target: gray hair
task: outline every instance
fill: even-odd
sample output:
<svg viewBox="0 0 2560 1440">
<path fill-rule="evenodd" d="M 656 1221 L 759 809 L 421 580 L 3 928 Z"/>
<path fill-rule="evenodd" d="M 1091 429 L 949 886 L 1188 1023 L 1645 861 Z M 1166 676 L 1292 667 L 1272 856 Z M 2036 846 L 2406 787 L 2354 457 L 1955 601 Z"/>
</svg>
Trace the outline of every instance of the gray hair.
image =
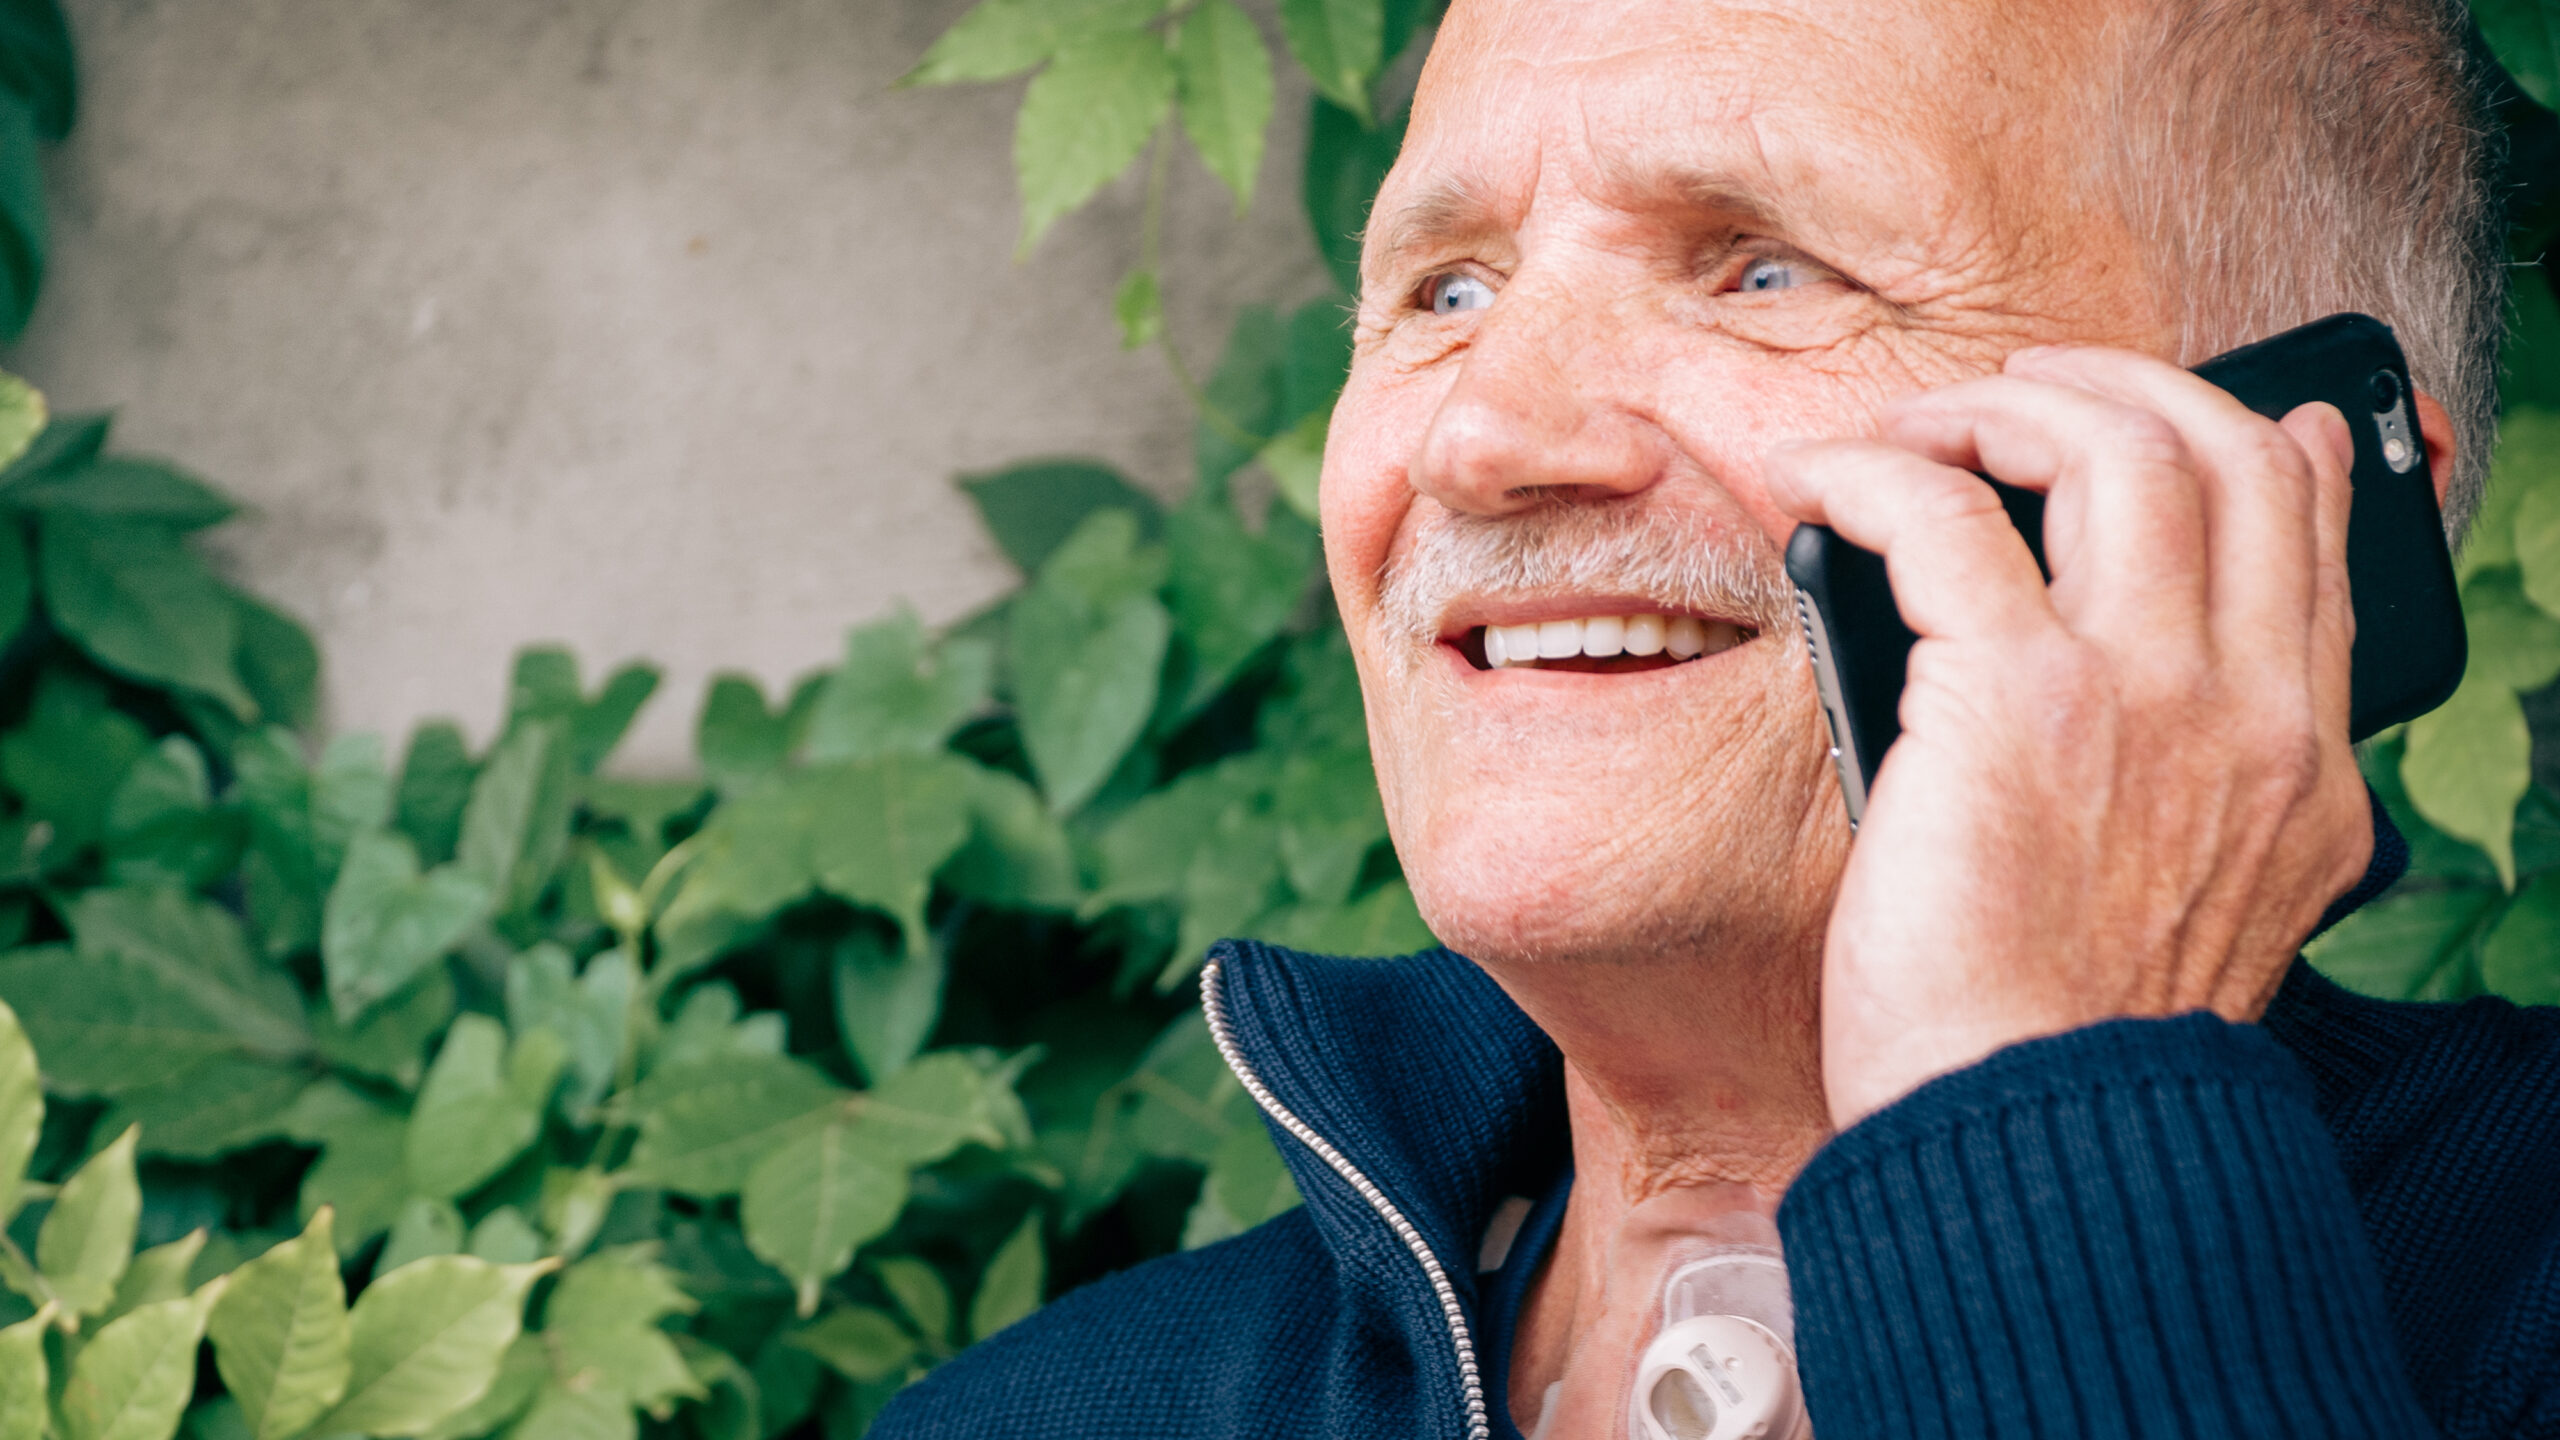
<svg viewBox="0 0 2560 1440">
<path fill-rule="evenodd" d="M 2496 431 L 2498 355 L 2505 322 L 2505 213 L 2489 187 L 2492 150 L 2464 11 L 2457 0 L 2158 0 L 2115 48 L 2116 80 L 2108 97 L 2114 197 L 2169 288 L 2182 364 L 2342 309 L 2368 312 L 2396 329 L 2416 385 L 2444 404 L 2459 448 L 2444 504 L 2448 537 L 2459 537 L 2478 501 Z"/>
</svg>

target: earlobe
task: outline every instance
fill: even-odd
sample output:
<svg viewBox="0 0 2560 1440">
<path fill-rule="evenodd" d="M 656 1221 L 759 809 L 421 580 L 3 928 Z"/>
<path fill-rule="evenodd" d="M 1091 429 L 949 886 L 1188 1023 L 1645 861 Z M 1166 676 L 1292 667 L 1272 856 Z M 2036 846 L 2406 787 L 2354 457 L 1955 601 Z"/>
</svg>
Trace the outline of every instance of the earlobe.
<svg viewBox="0 0 2560 1440">
<path fill-rule="evenodd" d="M 2414 396 L 2416 416 L 2438 500 L 2442 504 L 2458 455 L 2458 447 L 2449 413 L 2432 395 L 2419 390 Z"/>
</svg>

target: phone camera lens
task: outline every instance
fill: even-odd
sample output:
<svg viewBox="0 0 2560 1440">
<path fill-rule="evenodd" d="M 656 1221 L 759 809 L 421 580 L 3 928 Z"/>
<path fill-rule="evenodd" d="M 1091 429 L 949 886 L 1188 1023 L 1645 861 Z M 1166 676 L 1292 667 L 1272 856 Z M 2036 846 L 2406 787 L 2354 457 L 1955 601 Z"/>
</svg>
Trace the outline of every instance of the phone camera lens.
<svg viewBox="0 0 2560 1440">
<path fill-rule="evenodd" d="M 2399 403 L 2402 393 L 2401 384 L 2397 375 L 2392 371 L 2385 369 L 2376 371 L 2371 378 L 2370 387 L 2376 412 L 2391 410 Z"/>
</svg>

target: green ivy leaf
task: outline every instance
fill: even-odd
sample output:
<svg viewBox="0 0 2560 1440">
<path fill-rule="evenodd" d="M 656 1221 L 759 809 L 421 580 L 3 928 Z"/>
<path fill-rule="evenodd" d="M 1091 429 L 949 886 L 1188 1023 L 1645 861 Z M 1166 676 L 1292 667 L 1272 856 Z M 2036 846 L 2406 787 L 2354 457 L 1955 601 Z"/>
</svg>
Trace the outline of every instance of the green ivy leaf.
<svg viewBox="0 0 2560 1440">
<path fill-rule="evenodd" d="M 541 1387 L 529 1410 L 508 1430 L 508 1440 L 637 1440 L 638 1425 L 630 1407 L 609 1389 L 577 1389 L 554 1381 Z"/>
<path fill-rule="evenodd" d="M 1139 548 L 1136 521 L 1124 512 L 1104 511 L 1086 520 L 1011 605 L 1008 629 L 1009 660 L 1023 740 L 1054 814 L 1071 814 L 1092 797 L 1142 731 L 1154 705 L 1158 676 L 1171 628 L 1170 616 L 1151 593 L 1161 574 L 1162 556 Z"/>
<path fill-rule="evenodd" d="M 0 1329 L 0 1440 L 43 1440 L 49 1419 L 50 1368 L 46 1356 L 45 1337 L 50 1327 L 50 1317 L 33 1317 Z"/>
<path fill-rule="evenodd" d="M 198 747 L 182 735 L 169 735 L 133 764 L 110 800 L 106 821 L 106 855 L 110 880 L 123 887 L 188 891 L 216 882 L 236 868 L 248 835 L 244 817 L 212 802 L 208 769 Z"/>
<path fill-rule="evenodd" d="M 567 1269 L 545 1306 L 542 1336 L 552 1348 L 559 1373 L 613 1393 L 626 1408 L 636 1407 L 666 1419 L 675 1400 L 708 1395 L 660 1323 L 670 1316 L 690 1315 L 697 1307 L 668 1270 L 641 1251 L 604 1251 Z"/>
<path fill-rule="evenodd" d="M 308 1069 L 240 1055 L 215 1055 L 153 1082 L 121 1091 L 103 1123 L 114 1129 L 128 1125 L 140 1127 L 143 1153 L 204 1161 L 280 1135 L 284 1113 L 312 1080 Z"/>
<path fill-rule="evenodd" d="M 1348 751 L 1315 751 L 1290 756 L 1273 791 L 1280 827 L 1280 850 L 1289 884 L 1302 904 L 1331 908 L 1347 904 L 1369 854 L 1389 836 L 1373 769 L 1366 754 Z"/>
<path fill-rule="evenodd" d="M 238 920 L 219 906 L 174 889 L 113 887 L 86 892 L 70 905 L 66 916 L 80 953 L 94 961 L 113 956 L 150 971 L 213 1018 L 245 1048 L 267 1056 L 290 1057 L 307 1052 L 311 1041 L 302 1020 L 300 995 L 290 978 L 262 964 L 251 952 Z"/>
<path fill-rule="evenodd" d="M 1181 709 L 1186 714 L 1220 693 L 1249 659 L 1280 633 L 1305 597 L 1321 551 L 1316 530 L 1285 510 L 1273 510 L 1260 536 L 1246 530 L 1230 504 L 1200 489 L 1170 517 L 1168 533 L 1169 574 L 1164 600 L 1190 657 L 1189 682 Z"/>
<path fill-rule="evenodd" d="M 2550 283 L 2534 284 L 2527 280 L 2511 287 L 2510 302 L 2514 307 L 2501 358 L 2500 395 L 2509 416 L 2522 407 L 2560 408 L 2560 295 Z"/>
<path fill-rule="evenodd" d="M 396 789 L 395 814 L 397 827 L 410 838 L 423 864 L 440 865 L 453 858 L 459 842 L 465 812 L 478 772 L 460 729 L 449 721 L 422 722 L 412 733 Z"/>
<path fill-rule="evenodd" d="M 1278 773 L 1271 755 L 1250 753 L 1186 773 L 1171 785 L 1145 795 L 1112 820 L 1096 839 L 1100 884 L 1090 903 L 1095 908 L 1178 898 L 1188 872 L 1230 810 L 1256 806 Z"/>
<path fill-rule="evenodd" d="M 2546 108 L 2560 109 L 2560 5 L 2548 0 L 2475 0 L 2469 9 L 2485 40 L 2520 88 Z"/>
<path fill-rule="evenodd" d="M 551 1265 L 498 1266 L 458 1254 L 420 1260 L 376 1278 L 355 1303 L 350 1315 L 349 1377 L 343 1401 L 314 1424 L 309 1433 L 408 1436 L 426 1431 L 479 1398 L 497 1377 L 501 1359 L 519 1334 L 525 1290 Z"/>
<path fill-rule="evenodd" d="M 784 1334 L 788 1344 L 815 1356 L 845 1376 L 859 1383 L 879 1382 L 904 1371 L 919 1349 L 916 1341 L 887 1314 L 865 1305 L 847 1305 L 831 1309 L 824 1317 Z"/>
<path fill-rule="evenodd" d="M 1207 1165 L 1235 1124 L 1257 1124 L 1250 1101 L 1223 1062 L 1197 1008 L 1168 1023 L 1125 1078 L 1108 1089 L 1095 1107 L 1095 1123 L 1068 1157 L 1070 1206 L 1063 1222 L 1070 1230 L 1110 1202 L 1146 1158 L 1153 1157 Z"/>
<path fill-rule="evenodd" d="M 12 523 L 0 525 L 0 644 L 15 637 L 24 627 L 33 609 L 35 578 L 23 528 Z"/>
<path fill-rule="evenodd" d="M 0 93 L 0 344 L 19 338 L 30 316 L 45 274 L 48 226 L 41 156 L 36 146 L 42 129 L 37 111 L 16 93 Z"/>
<path fill-rule="evenodd" d="M 261 720 L 307 732 L 316 722 L 321 661 L 313 637 L 299 622 L 247 594 L 234 594 L 239 640 L 234 659 L 238 674 L 256 702 Z"/>
<path fill-rule="evenodd" d="M 209 1331 L 222 1381 L 240 1407 L 251 1440 L 290 1440 L 343 1398 L 350 1375 L 351 1325 L 331 1229 L 331 1212 L 323 1207 L 299 1236 L 280 1244 L 236 1270 L 210 1315 Z"/>
<path fill-rule="evenodd" d="M 1358 111 L 1318 98 L 1312 104 L 1307 149 L 1302 176 L 1302 205 L 1314 231 L 1320 252 L 1342 295 L 1359 294 L 1360 238 L 1366 229 L 1372 203 L 1402 147 L 1403 121 L 1372 127 Z M 1303 0 L 1319 5 L 1327 0 Z"/>
<path fill-rule="evenodd" d="M 145 1306 L 183 1298 L 190 1292 L 189 1277 L 204 1248 L 210 1232 L 201 1227 L 176 1240 L 136 1253 L 119 1283 L 114 1298 L 101 1317 L 102 1323 L 112 1321 Z"/>
<path fill-rule="evenodd" d="M 1230 475 L 1251 461 L 1281 424 L 1288 334 L 1274 308 L 1252 304 L 1238 310 L 1217 368 L 1203 389 L 1202 416 L 1195 426 L 1195 461 L 1199 492 L 1223 493 Z"/>
<path fill-rule="evenodd" d="M 187 1297 L 145 1306 L 102 1327 L 74 1361 L 60 1404 L 63 1440 L 170 1440 L 195 1387 L 198 1348 L 204 1335 L 208 1313 L 224 1286 L 219 1278 Z"/>
<path fill-rule="evenodd" d="M 663 1188 L 707 1200 L 738 1192 L 755 1164 L 781 1145 L 824 1124 L 848 1094 L 808 1067 L 780 1056 L 732 1055 L 655 1071 L 629 1102 L 638 1113 L 638 1135 L 623 1176 L 628 1183 Z"/>
<path fill-rule="evenodd" d="M 2560 871 L 2546 873 L 2525 886 L 2482 945 L 2480 963 L 2482 981 L 2489 990 L 2522 1005 L 2560 1005 Z"/>
<path fill-rule="evenodd" d="M 455 1020 L 426 1078 L 410 1118 L 405 1166 L 417 1194 L 439 1198 L 465 1195 L 502 1169 L 539 1136 L 544 1115 L 565 1063 L 565 1045 L 550 1029 L 538 1028 L 521 1034 L 510 1047 L 503 1025 L 485 1016 L 466 1013 Z"/>
<path fill-rule="evenodd" d="M 488 915 L 494 896 L 489 880 L 452 864 L 421 875 L 415 853 L 406 838 L 385 829 L 358 834 L 329 896 L 321 930 L 323 966 L 333 1010 L 341 1022 L 350 1022 L 403 986 L 459 942 Z"/>
<path fill-rule="evenodd" d="M 53 0 L 23 0 L 0 9 L 0 86 L 28 101 L 38 137 L 56 143 L 67 136 L 77 113 L 77 72 L 72 38 L 60 8 Z"/>
<path fill-rule="evenodd" d="M 403 1202 L 381 1251 L 376 1255 L 374 1269 L 387 1273 L 422 1259 L 463 1253 L 467 1234 L 466 1224 L 457 1206 L 445 1199 L 411 1196 Z"/>
<path fill-rule="evenodd" d="M 59 1091 L 76 1094 L 115 1094 L 162 1082 L 213 1056 L 237 1051 L 240 1042 L 220 1021 L 155 971 L 117 955 L 78 957 L 57 946 L 0 955 L 0 994 L 14 1009 L 42 1057 L 49 1085 Z"/>
<path fill-rule="evenodd" d="M 580 775 L 593 770 L 622 742 L 622 735 L 658 688 L 658 667 L 633 661 L 604 679 L 604 686 L 590 698 L 579 686 L 579 660 L 558 646 L 527 646 L 515 655 L 515 675 L 507 688 L 507 730 L 511 733 L 540 724 L 557 731 L 552 741 L 567 747 L 562 756 Z"/>
<path fill-rule="evenodd" d="M 717 788 L 730 792 L 741 791 L 782 767 L 793 746 L 793 727 L 789 710 L 768 711 L 761 687 L 751 676 L 724 674 L 712 678 L 696 728 L 696 749 L 707 779 Z"/>
<path fill-rule="evenodd" d="M 141 521 L 182 531 L 206 528 L 223 523 L 237 514 L 237 506 L 210 486 L 163 461 L 134 456 L 101 456 L 82 465 L 58 467 L 7 489 L 8 499 L 17 506 L 53 515 L 76 514 L 112 520 Z"/>
<path fill-rule="evenodd" d="M 572 1078 L 564 1101 L 573 1116 L 586 1116 L 610 1089 L 618 1073 L 639 978 L 627 952 L 618 948 L 594 955 L 581 975 L 566 950 L 547 942 L 526 952 L 509 968 L 506 984 L 508 1020 L 519 1035 L 540 1027 L 560 1037 L 566 1044 Z"/>
<path fill-rule="evenodd" d="M 1273 67 L 1268 49 L 1256 25 L 1229 0 L 1207 0 L 1184 18 L 1175 53 L 1181 113 L 1187 131 L 1206 165 L 1236 197 L 1235 212 L 1240 218 L 1247 210 L 1256 185 L 1274 102 Z"/>
<path fill-rule="evenodd" d="M 1056 54 L 1063 45 L 1088 34 L 1138 28 L 1162 12 L 1166 0 L 983 0 L 940 38 L 899 84 L 912 87 L 1004 78 L 1029 69 Z"/>
<path fill-rule="evenodd" d="M 969 838 L 939 871 L 940 882 L 954 893 L 997 908 L 1067 910 L 1075 908 L 1083 892 L 1076 861 L 1064 829 L 1043 807 L 1036 791 L 1011 774 L 972 764 L 964 768 L 971 826 Z"/>
<path fill-rule="evenodd" d="M 1036 1208 L 998 1249 L 989 1262 L 970 1308 L 971 1336 L 981 1341 L 1039 1309 L 1045 1277 L 1041 1214 Z"/>
<path fill-rule="evenodd" d="M 49 668 L 40 675 L 27 719 L 0 739 L 0 777 L 21 798 L 28 816 L 54 827 L 56 845 L 66 853 L 100 837 L 100 824 L 124 775 L 151 748 L 147 731 L 109 705 L 101 687 L 89 678 Z"/>
<path fill-rule="evenodd" d="M 480 1397 L 424 1432 L 419 1440 L 474 1440 L 497 1433 L 529 1407 L 553 1375 L 553 1366 L 539 1337 L 520 1333 L 503 1354 L 496 1378 Z M 515 1440 L 515 1432 L 509 1431 L 509 1440 Z"/>
<path fill-rule="evenodd" d="M 808 720 L 807 758 L 814 763 L 867 759 L 880 755 L 935 752 L 954 728 L 985 703 L 993 682 L 994 653 L 985 642 L 955 640 L 936 645 L 929 643 L 914 613 L 902 606 L 888 618 L 850 632 L 844 664 L 825 680 Z"/>
<path fill-rule="evenodd" d="M 546 1248 L 543 1237 L 515 1206 L 503 1205 L 491 1211 L 471 1227 L 463 1253 L 498 1264 L 532 1263 L 542 1257 Z"/>
<path fill-rule="evenodd" d="M 245 720 L 258 714 L 257 703 L 240 681 L 234 661 L 239 641 L 238 610 L 230 591 L 214 578 L 174 530 L 70 512 L 54 512 L 38 528 L 44 603 L 57 626 L 104 666 L 137 680 L 183 687 L 217 699 Z"/>
<path fill-rule="evenodd" d="M 431 963 L 425 970 L 370 1009 L 354 1025 L 343 1025 L 326 1005 L 312 1006 L 311 1017 L 316 1048 L 327 1061 L 343 1070 L 387 1080 L 405 1090 L 415 1090 L 423 1077 L 426 1045 L 451 1020 L 458 1000 L 449 965 Z"/>
<path fill-rule="evenodd" d="M 66 1181 L 39 1230 L 35 1257 L 39 1272 L 66 1310 L 78 1315 L 96 1315 L 108 1306 L 129 1263 L 141 1209 L 141 1196 L 135 1170 L 137 1132 L 130 1128 L 87 1161 Z"/>
<path fill-rule="evenodd" d="M 45 1104 L 36 1056 L 13 1009 L 0 1002 L 0 1228 L 17 1212 L 28 1165 L 41 1130 Z"/>
<path fill-rule="evenodd" d="M 1026 255 L 1054 222 L 1075 209 L 1135 160 L 1172 107 L 1175 88 L 1174 66 L 1161 40 L 1149 32 L 1103 32 L 1070 39 L 1030 86 L 1018 116 L 1014 157 L 1025 214 L 1018 253 Z"/>
<path fill-rule="evenodd" d="M 563 737 L 559 722 L 534 721 L 515 726 L 495 747 L 474 782 L 463 814 L 455 861 L 458 871 L 485 884 L 494 893 L 504 895 L 528 857 L 541 848 L 534 832 L 543 819 L 545 789 L 563 781 L 566 756 L 558 752 Z"/>
<path fill-rule="evenodd" d="M 1123 349 L 1135 351 L 1153 343 L 1162 335 L 1164 320 L 1163 302 L 1158 278 L 1152 270 L 1141 268 L 1131 271 L 1124 279 L 1115 297 L 1114 313 L 1121 330 Z"/>
<path fill-rule="evenodd" d="M 833 947 L 832 976 L 838 1028 L 850 1057 L 861 1075 L 876 1083 L 905 1067 L 921 1049 L 940 1012 L 946 968 L 942 954 L 933 946 L 891 948 L 884 945 L 866 928 L 846 935 Z"/>
<path fill-rule="evenodd" d="M 899 921 L 914 946 L 924 945 L 923 910 L 932 875 L 969 836 L 969 763 L 947 755 L 888 755 L 871 760 L 811 768 L 786 781 L 776 778 L 715 813 L 700 836 L 701 852 L 659 924 L 659 981 L 717 953 L 718 940 L 818 886 L 854 903 L 875 907 Z"/>
<path fill-rule="evenodd" d="M 50 422 L 48 407 L 43 394 L 19 376 L 0 372 L 0 470 L 13 464 L 26 454 Z"/>
<path fill-rule="evenodd" d="M 2446 705 L 2409 723 L 2401 774 L 2413 806 L 2436 828 L 2480 846 L 2491 857 L 2506 888 L 2513 889 L 2515 874 L 2512 839 L 2514 809 L 2529 785 L 2531 736 L 2516 694 L 2485 666 L 2474 666 Z"/>
<path fill-rule="evenodd" d="M 1182 1239 L 1183 1248 L 1191 1249 L 1240 1234 L 1299 1205 L 1301 1198 L 1266 1127 L 1256 1124 L 1233 1124 L 1211 1160 L 1197 1201 L 1188 1217 Z"/>
<path fill-rule="evenodd" d="M 372 1103 L 334 1079 L 312 1085 L 285 1118 L 285 1131 L 300 1142 L 322 1146 L 320 1157 L 304 1175 L 298 1198 L 299 1212 L 307 1222 L 324 1207 L 334 1210 L 332 1234 L 343 1258 L 388 1229 L 399 1216 L 410 1189 L 405 1167 L 406 1118 Z"/>
<path fill-rule="evenodd" d="M 1006 1074 L 983 1066 L 966 1053 L 945 1050 L 915 1060 L 858 1098 L 855 1128 L 861 1149 L 912 1168 L 933 1164 L 972 1142 L 996 1148 L 1028 1140 L 1027 1125 Z"/>
<path fill-rule="evenodd" d="M 1260 937 L 1312 952 L 1360 956 L 1397 956 L 1432 948 L 1439 944 L 1424 922 L 1405 882 L 1400 878 L 1390 879 L 1356 900 L 1340 905 L 1308 905 L 1289 910 L 1264 927 Z"/>
<path fill-rule="evenodd" d="M 2484 497 L 2481 519 L 2490 519 L 2490 495 L 2504 503 L 2515 561 L 2522 571 L 2522 592 L 2548 613 L 2560 614 L 2560 413 L 2536 407 L 2513 407 L 2502 417 L 2498 445 Z M 2466 565 L 2466 581 L 2482 566 Z"/>
<path fill-rule="evenodd" d="M 1313 412 L 1272 439 L 1256 457 L 1275 480 L 1278 493 L 1292 511 L 1311 524 L 1320 519 L 1320 484 L 1324 453 L 1329 434 L 1330 411 Z"/>
<path fill-rule="evenodd" d="M 356 834 L 388 825 L 394 804 L 394 789 L 380 736 L 360 732 L 334 737 L 324 746 L 318 764 L 311 770 L 307 801 L 311 841 L 318 866 L 335 874 Z"/>
<path fill-rule="evenodd" d="M 947 1350 L 953 1345 L 954 1306 L 950 1288 L 932 1264 L 916 1256 L 880 1256 L 871 1262 L 870 1269 L 915 1328 L 934 1346 Z"/>
<path fill-rule="evenodd" d="M 881 910 L 899 921 L 911 952 L 928 948 L 924 913 L 933 875 L 970 835 L 968 763 L 948 756 L 889 756 L 876 760 L 806 772 L 802 782 L 812 808 L 808 870 L 824 889 L 847 900 Z"/>
<path fill-rule="evenodd" d="M 1367 125 L 1373 122 L 1368 89 L 1383 60 L 1384 19 L 1380 0 L 1280 0 L 1282 34 L 1320 93 Z"/>
<path fill-rule="evenodd" d="M 756 1164 L 742 1191 L 741 1218 L 746 1240 L 753 1251 L 793 1281 L 802 1317 L 815 1314 L 821 1285 L 848 1265 L 857 1247 L 888 1230 L 907 1201 L 908 1171 L 873 1155 L 854 1143 L 851 1126 L 834 1122 L 792 1139 Z"/>
<path fill-rule="evenodd" d="M 1163 512 L 1154 497 L 1132 485 L 1114 469 L 1097 462 L 1063 459 L 1028 462 L 995 471 L 962 475 L 956 482 L 977 508 L 983 524 L 1002 551 L 1026 576 L 1036 574 L 1051 554 L 1090 516 L 1103 509 L 1122 509 L 1137 518 L 1142 535 L 1151 540 L 1162 530 Z"/>
<path fill-rule="evenodd" d="M 573 764 L 580 774 L 591 773 L 613 753 L 661 682 L 662 674 L 655 666 L 642 662 L 630 662 L 614 670 L 594 697 L 585 701 L 569 722 L 569 739 Z"/>
</svg>

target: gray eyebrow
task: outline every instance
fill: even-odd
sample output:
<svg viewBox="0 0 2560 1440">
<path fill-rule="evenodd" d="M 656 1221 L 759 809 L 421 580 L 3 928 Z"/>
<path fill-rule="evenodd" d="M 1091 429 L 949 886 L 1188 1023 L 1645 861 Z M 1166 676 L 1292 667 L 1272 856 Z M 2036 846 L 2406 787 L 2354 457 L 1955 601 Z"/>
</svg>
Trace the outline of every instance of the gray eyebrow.
<svg viewBox="0 0 2560 1440">
<path fill-rule="evenodd" d="M 1460 176 L 1435 182 L 1382 218 L 1374 214 L 1363 238 L 1375 242 L 1370 251 L 1376 267 L 1389 267 L 1407 253 L 1455 238 L 1479 235 L 1502 225 L 1492 204 L 1485 198 L 1482 186 Z"/>
</svg>

